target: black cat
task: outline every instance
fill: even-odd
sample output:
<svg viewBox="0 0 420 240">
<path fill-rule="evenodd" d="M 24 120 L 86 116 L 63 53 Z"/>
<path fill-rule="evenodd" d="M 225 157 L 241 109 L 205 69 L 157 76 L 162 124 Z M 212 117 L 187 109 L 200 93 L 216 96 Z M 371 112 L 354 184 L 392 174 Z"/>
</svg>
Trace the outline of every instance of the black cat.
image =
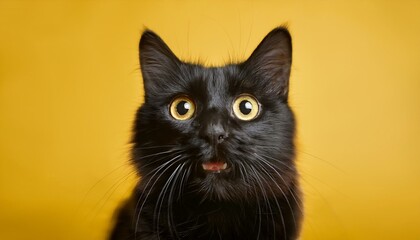
<svg viewBox="0 0 420 240">
<path fill-rule="evenodd" d="M 184 62 L 178 59 L 160 37 L 150 31 L 144 31 L 140 43 L 140 62 L 144 82 L 145 98 L 144 104 L 138 110 L 134 128 L 132 161 L 141 177 L 132 196 L 119 211 L 116 225 L 109 239 L 296 239 L 299 234 L 302 216 L 301 196 L 298 184 L 298 176 L 294 161 L 294 142 L 295 124 L 293 114 L 287 103 L 289 79 L 292 57 L 291 36 L 286 28 L 279 27 L 269 33 L 245 62 L 218 67 L 208 67 Z"/>
</svg>

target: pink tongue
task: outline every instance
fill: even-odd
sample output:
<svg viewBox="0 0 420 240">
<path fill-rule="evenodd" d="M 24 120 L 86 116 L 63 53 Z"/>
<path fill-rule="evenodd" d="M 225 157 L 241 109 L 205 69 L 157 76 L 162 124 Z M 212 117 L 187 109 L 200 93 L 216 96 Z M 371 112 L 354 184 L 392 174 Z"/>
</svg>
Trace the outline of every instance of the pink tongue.
<svg viewBox="0 0 420 240">
<path fill-rule="evenodd" d="M 217 171 L 223 169 L 224 162 L 223 164 L 223 162 L 212 162 L 208 163 L 204 163 L 203 165 L 205 166 L 206 170 Z"/>
</svg>

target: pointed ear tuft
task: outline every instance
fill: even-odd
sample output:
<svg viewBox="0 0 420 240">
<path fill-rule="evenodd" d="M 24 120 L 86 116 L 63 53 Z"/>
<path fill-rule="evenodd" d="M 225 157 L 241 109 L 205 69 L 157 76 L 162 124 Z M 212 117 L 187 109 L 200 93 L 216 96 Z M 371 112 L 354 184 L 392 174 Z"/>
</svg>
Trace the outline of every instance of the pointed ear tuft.
<svg viewBox="0 0 420 240">
<path fill-rule="evenodd" d="M 265 82 L 267 88 L 279 95 L 287 102 L 290 71 L 292 60 L 292 45 L 291 36 L 286 27 L 278 27 L 273 30 L 264 38 L 244 64 L 246 69 L 255 77 Z"/>
<path fill-rule="evenodd" d="M 171 75 L 175 73 L 179 67 L 180 61 L 174 54 L 161 38 L 156 34 L 149 30 L 143 32 L 139 45 L 140 64 L 144 83 L 145 93 L 146 96 L 155 92 L 159 92 L 161 87 L 165 85 L 165 82 L 169 80 Z"/>
</svg>

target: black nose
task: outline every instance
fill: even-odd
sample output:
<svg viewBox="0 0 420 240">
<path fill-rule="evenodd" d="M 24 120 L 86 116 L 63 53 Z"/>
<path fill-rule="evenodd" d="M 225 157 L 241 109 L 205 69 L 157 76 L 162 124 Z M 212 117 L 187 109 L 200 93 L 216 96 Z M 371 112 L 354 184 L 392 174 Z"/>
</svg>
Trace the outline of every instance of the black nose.
<svg viewBox="0 0 420 240">
<path fill-rule="evenodd" d="M 202 129 L 200 129 L 200 135 L 206 140 L 213 144 L 219 144 L 226 140 L 228 136 L 227 128 L 223 123 L 221 119 L 216 117 L 211 117 L 207 119 L 206 119 L 205 123 L 202 125 Z"/>
</svg>

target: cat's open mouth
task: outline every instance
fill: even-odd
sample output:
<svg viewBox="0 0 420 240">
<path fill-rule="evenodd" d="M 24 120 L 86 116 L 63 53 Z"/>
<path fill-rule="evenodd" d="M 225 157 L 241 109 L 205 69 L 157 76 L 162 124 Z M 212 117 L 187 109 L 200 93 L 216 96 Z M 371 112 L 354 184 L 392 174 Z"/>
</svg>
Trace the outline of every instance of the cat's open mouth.
<svg viewBox="0 0 420 240">
<path fill-rule="evenodd" d="M 207 163 L 203 163 L 202 166 L 205 171 L 215 173 L 219 173 L 223 171 L 228 170 L 228 166 L 226 162 L 205 162 Z"/>
</svg>

